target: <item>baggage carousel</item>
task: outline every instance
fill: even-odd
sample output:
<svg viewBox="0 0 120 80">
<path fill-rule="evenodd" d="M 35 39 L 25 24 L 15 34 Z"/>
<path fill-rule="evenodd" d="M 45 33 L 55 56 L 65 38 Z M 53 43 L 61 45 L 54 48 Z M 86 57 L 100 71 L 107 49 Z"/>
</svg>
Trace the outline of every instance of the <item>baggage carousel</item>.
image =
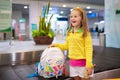
<svg viewBox="0 0 120 80">
<path fill-rule="evenodd" d="M 45 79 L 41 77 L 39 77 L 27 78 L 27 75 L 35 72 L 35 63 L 38 62 L 39 62 L 42 51 L 48 47 L 48 45 L 35 45 L 33 41 L 24 41 L 22 42 L 15 42 L 15 44 L 13 45 L 9 45 L 9 42 L 4 42 L 0 43 L 0 80 L 49 80 L 51 79 Z M 119 69 L 120 67 L 120 49 L 118 48 L 109 48 L 98 46 L 94 46 L 94 64 L 96 64 L 95 70 L 95 74 L 106 71 L 110 70 Z M 66 76 L 62 76 L 57 79 L 53 78 L 51 80 L 63 80 L 67 78 Z M 66 58 L 66 64 L 68 64 L 68 58 Z M 67 72 L 69 68 L 67 65 Z M 120 77 L 120 75 L 116 75 L 118 76 L 116 77 Z M 120 74 L 120 72 L 118 73 L 119 74 Z"/>
<path fill-rule="evenodd" d="M 35 71 L 36 68 L 35 63 L 40 61 L 40 58 L 41 54 L 45 48 L 46 49 L 49 46 L 47 45 L 35 45 L 33 41 L 26 41 L 18 42 L 20 41 L 15 41 L 15 43 L 11 45 L 10 46 L 9 42 L 2 42 L 0 45 L 0 80 L 63 80 L 68 77 L 64 76 L 60 76 L 56 79 L 57 78 L 46 79 L 42 77 L 38 76 L 39 77 L 27 78 L 28 73 L 29 74 L 35 73 L 36 69 Z"/>
</svg>

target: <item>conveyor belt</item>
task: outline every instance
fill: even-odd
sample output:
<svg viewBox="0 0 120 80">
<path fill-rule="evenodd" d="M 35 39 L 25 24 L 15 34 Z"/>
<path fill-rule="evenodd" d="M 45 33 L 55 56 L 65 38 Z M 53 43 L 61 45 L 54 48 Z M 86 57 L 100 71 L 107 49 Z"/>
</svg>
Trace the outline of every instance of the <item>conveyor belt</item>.
<svg viewBox="0 0 120 80">
<path fill-rule="evenodd" d="M 40 57 L 40 53 L 42 53 L 42 51 L 35 51 L 31 52 L 23 52 L 15 54 L 14 53 L 12 54 L 0 54 L 0 80 L 46 80 L 40 77 L 28 78 L 26 78 L 27 74 L 32 73 L 36 72 L 35 71 L 35 67 L 34 66 L 35 62 L 39 61 Z M 94 46 L 94 62 L 96 65 L 95 69 L 95 73 L 103 72 L 104 71 L 116 69 L 120 68 L 120 49 L 118 48 L 107 48 L 98 46 Z M 64 80 L 63 78 L 65 77 L 62 77 L 58 79 L 63 80 Z M 120 77 L 119 75 L 118 77 Z M 54 80 L 53 78 L 52 80 Z M 67 67 L 68 69 L 68 66 Z"/>
<path fill-rule="evenodd" d="M 106 47 L 94 46 L 94 62 L 96 65 L 95 69 L 95 73 L 109 70 L 120 68 L 120 48 L 114 48 Z"/>
<path fill-rule="evenodd" d="M 35 62 L 40 60 L 40 56 L 42 52 L 41 50 L 39 51 L 33 51 L 23 52 L 19 52 L 13 53 L 15 52 L 12 53 L 0 54 L 0 65 L 11 65 L 22 64 L 31 63 L 29 64 L 34 63 L 35 63 Z"/>
<path fill-rule="evenodd" d="M 11 66 L 0 66 L 0 80 L 64 80 L 64 79 L 68 77 L 60 77 L 57 79 L 56 78 L 46 79 L 41 77 L 37 77 L 27 78 L 27 75 L 31 73 L 34 73 L 35 71 L 35 65 L 33 64 L 29 65 L 25 65 Z"/>
</svg>

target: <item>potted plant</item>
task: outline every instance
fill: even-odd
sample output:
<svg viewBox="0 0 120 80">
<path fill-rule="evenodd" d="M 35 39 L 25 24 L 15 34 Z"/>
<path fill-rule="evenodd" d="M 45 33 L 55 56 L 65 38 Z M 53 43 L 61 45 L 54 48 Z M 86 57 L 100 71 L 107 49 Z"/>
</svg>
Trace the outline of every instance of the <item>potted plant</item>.
<svg viewBox="0 0 120 80">
<path fill-rule="evenodd" d="M 50 6 L 50 2 L 49 1 L 44 12 L 44 15 L 42 16 L 40 16 L 40 18 L 38 30 L 33 30 L 32 33 L 33 39 L 35 42 L 35 44 L 51 44 L 55 35 L 53 30 L 51 28 L 51 22 L 50 22 L 53 16 L 53 14 L 51 15 L 49 19 L 47 19 L 48 17 L 49 10 Z"/>
</svg>

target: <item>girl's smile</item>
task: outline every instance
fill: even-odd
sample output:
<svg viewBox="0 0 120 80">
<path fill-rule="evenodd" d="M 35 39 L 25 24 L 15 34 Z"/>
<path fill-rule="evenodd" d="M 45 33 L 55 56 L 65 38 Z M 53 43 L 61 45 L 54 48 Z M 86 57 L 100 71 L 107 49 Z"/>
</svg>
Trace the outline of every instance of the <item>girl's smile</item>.
<svg viewBox="0 0 120 80">
<path fill-rule="evenodd" d="M 71 13 L 70 20 L 70 21 L 72 25 L 72 26 L 76 27 L 80 27 L 81 23 L 81 19 L 80 12 L 78 11 L 73 10 Z"/>
</svg>

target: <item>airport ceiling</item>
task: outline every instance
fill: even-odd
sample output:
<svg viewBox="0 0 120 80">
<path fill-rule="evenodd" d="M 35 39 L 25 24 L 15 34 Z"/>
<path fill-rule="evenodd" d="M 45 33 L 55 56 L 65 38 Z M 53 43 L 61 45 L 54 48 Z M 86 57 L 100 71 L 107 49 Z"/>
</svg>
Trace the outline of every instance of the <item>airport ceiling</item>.
<svg viewBox="0 0 120 80">
<path fill-rule="evenodd" d="M 65 2 L 78 3 L 82 3 L 91 4 L 100 5 L 104 5 L 104 0 L 36 0 L 39 1 L 48 1 L 61 2 Z"/>
<path fill-rule="evenodd" d="M 66 3 L 68 2 L 71 3 L 69 2 L 74 3 L 83 3 L 96 5 L 100 5 L 104 6 L 104 0 L 50 0 L 52 3 L 52 1 L 57 2 L 61 2 Z M 29 8 L 27 9 L 22 8 L 25 6 L 22 4 L 13 4 L 12 7 L 13 11 L 20 11 L 24 14 L 29 14 Z M 64 15 L 70 14 L 69 13 L 70 8 L 56 7 L 54 6 L 52 7 L 54 11 L 50 11 L 54 14 L 54 13 L 57 14 L 55 13 L 60 13 L 60 11 L 64 11 Z M 50 1 L 48 0 L 32 0 L 35 1 Z M 94 8 L 93 10 L 95 11 Z M 43 8 L 44 8 L 44 7 L 43 6 Z M 97 10 L 97 12 L 98 12 L 98 11 Z"/>
</svg>

